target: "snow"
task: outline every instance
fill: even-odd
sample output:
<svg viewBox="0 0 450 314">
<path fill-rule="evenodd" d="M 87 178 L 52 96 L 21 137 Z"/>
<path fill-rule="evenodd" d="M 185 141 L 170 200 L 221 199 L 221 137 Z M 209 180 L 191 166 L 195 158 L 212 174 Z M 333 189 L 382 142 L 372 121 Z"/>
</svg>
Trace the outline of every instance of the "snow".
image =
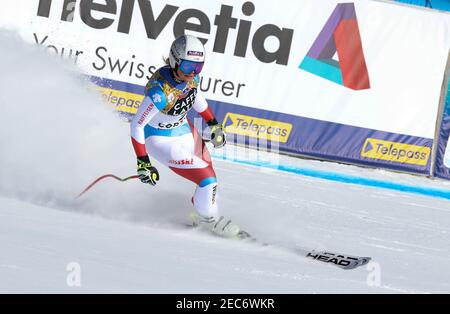
<svg viewBox="0 0 450 314">
<path fill-rule="evenodd" d="M 301 168 L 450 191 L 449 182 L 380 170 L 302 159 L 255 151 L 229 145 L 223 150 L 216 150 L 214 163 L 219 182 L 218 200 L 222 214 L 230 218 L 256 237 L 274 245 L 266 246 L 218 238 L 187 227 L 194 185 L 157 164 L 162 178 L 155 187 L 146 186 L 135 180 L 123 183 L 107 178 L 78 200 L 73 199 L 93 179 L 105 173 L 113 173 L 123 177 L 134 174 L 135 161 L 129 137 L 128 125 L 117 119 L 102 104 L 99 96 L 85 89 L 85 83 L 77 78 L 76 70 L 21 42 L 15 35 L 0 30 L 0 69 L 0 102 L 2 106 L 0 142 L 0 237 L 0 293 L 450 293 L 449 249 L 450 235 L 450 200 L 361 185 L 343 183 L 242 164 L 236 161 L 261 161 Z M 302 257 L 295 250 L 301 248 L 325 250 L 374 258 L 367 266 L 348 271 Z"/>
</svg>

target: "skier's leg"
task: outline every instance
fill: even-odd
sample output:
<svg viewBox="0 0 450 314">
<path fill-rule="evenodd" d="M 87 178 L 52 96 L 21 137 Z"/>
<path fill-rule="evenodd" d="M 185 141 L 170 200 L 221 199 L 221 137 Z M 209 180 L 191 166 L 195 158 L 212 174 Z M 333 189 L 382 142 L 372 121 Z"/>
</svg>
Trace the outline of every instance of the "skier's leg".
<svg viewBox="0 0 450 314">
<path fill-rule="evenodd" d="M 233 237 L 237 236 L 241 229 L 235 224 L 219 215 L 218 207 L 216 202 L 217 184 L 215 178 L 210 177 L 205 179 L 197 186 L 193 199 L 193 203 L 198 215 L 194 220 L 195 223 L 202 226 L 216 234 L 226 237 Z"/>
<path fill-rule="evenodd" d="M 195 208 L 199 214 L 207 216 L 218 216 L 218 213 L 216 201 L 217 181 L 208 152 L 201 152 L 206 148 L 203 144 L 197 152 L 192 134 L 190 132 L 183 135 L 174 137 L 160 136 L 151 136 L 147 138 L 146 146 L 148 150 L 149 155 L 168 167 L 177 174 L 197 184 L 196 190 L 192 199 Z"/>
<path fill-rule="evenodd" d="M 193 132 L 174 137 L 154 136 L 147 138 L 147 148 L 150 155 L 179 175 L 197 184 L 196 190 L 192 199 L 194 207 L 198 214 L 199 222 L 206 226 L 215 233 L 228 237 L 234 236 L 239 232 L 239 228 L 230 221 L 220 217 L 216 201 L 217 195 L 217 181 L 208 150 L 200 137 L 196 137 Z"/>
<path fill-rule="evenodd" d="M 218 207 L 216 202 L 217 186 L 217 181 L 215 177 L 209 177 L 201 181 L 196 188 L 194 195 L 192 200 L 194 207 L 200 215 L 207 217 L 213 217 L 218 218 L 219 214 Z"/>
</svg>

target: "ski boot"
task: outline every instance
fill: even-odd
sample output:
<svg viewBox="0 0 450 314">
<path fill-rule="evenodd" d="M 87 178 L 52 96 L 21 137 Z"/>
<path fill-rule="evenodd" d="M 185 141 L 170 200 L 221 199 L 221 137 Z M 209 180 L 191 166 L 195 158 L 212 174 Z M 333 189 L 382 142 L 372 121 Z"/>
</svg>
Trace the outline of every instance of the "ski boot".
<svg viewBox="0 0 450 314">
<path fill-rule="evenodd" d="M 237 225 L 221 216 L 217 218 L 213 217 L 206 217 L 201 215 L 197 213 L 192 213 L 191 217 L 194 227 L 200 227 L 209 231 L 216 235 L 226 238 L 242 238 L 244 234 L 248 234 L 241 230 Z"/>
</svg>

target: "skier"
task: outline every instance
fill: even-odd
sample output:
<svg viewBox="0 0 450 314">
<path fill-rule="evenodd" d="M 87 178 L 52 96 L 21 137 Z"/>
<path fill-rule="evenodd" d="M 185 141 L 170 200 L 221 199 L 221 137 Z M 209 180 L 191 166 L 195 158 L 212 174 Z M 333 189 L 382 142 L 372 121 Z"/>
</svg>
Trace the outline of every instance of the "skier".
<svg viewBox="0 0 450 314">
<path fill-rule="evenodd" d="M 198 91 L 199 75 L 204 65 L 205 55 L 204 46 L 198 38 L 188 35 L 184 35 L 174 40 L 171 46 L 167 65 L 161 68 L 154 73 L 146 86 L 144 98 L 136 114 L 131 122 L 131 134 L 132 142 L 137 158 L 137 172 L 141 181 L 146 184 L 155 185 L 159 179 L 159 173 L 150 160 L 149 155 L 179 175 L 197 184 L 192 200 L 193 205 L 196 211 L 196 224 L 204 227 L 216 234 L 225 237 L 236 237 L 241 229 L 235 224 L 219 215 L 216 199 L 217 187 L 217 181 L 210 155 L 202 139 L 194 128 L 193 124 L 187 119 L 187 112 L 193 108 L 197 111 L 206 122 L 210 129 L 210 138 L 215 148 L 224 146 L 226 142 L 226 136 L 222 125 L 218 123 L 204 96 Z"/>
</svg>

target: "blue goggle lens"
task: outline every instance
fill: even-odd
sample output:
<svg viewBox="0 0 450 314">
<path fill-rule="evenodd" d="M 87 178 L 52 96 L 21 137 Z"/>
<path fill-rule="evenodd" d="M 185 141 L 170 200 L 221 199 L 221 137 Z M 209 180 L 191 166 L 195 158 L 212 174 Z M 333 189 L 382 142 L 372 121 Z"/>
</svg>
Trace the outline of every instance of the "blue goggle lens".
<svg viewBox="0 0 450 314">
<path fill-rule="evenodd" d="M 197 62 L 185 60 L 182 60 L 180 66 L 179 64 L 179 68 L 183 73 L 187 74 L 191 74 L 193 71 L 195 74 L 199 74 L 202 70 L 204 63 L 205 62 Z"/>
</svg>

